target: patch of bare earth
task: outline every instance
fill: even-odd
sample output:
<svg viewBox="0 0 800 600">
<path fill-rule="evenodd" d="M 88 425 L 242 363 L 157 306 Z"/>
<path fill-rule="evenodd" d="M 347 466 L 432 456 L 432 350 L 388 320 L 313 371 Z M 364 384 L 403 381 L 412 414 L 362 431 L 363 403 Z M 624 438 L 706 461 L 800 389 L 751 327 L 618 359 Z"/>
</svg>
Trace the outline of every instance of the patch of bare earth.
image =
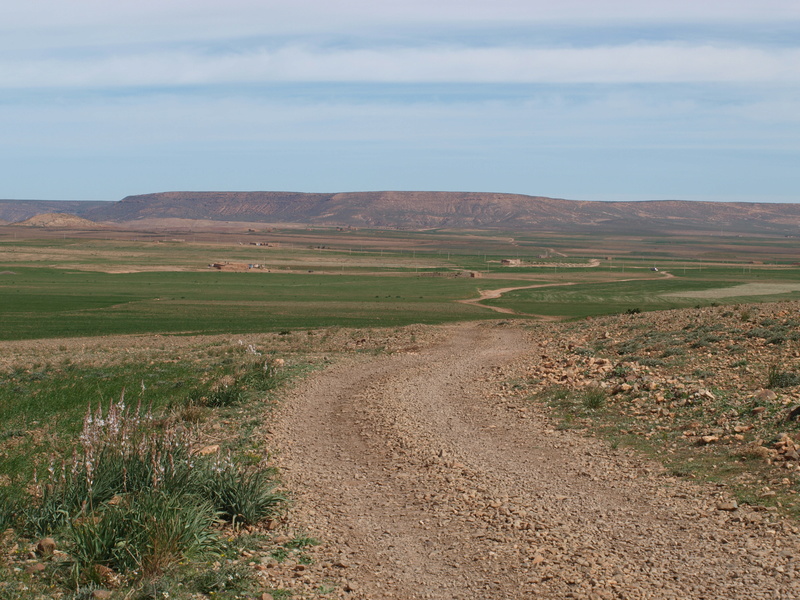
<svg viewBox="0 0 800 600">
<path fill-rule="evenodd" d="M 269 442 L 282 451 L 278 460 L 286 483 L 296 498 L 289 521 L 323 541 L 314 565 L 272 565 L 261 572 L 266 584 L 312 593 L 322 583 L 335 587 L 339 596 L 358 599 L 583 598 L 591 599 L 800 598 L 800 580 L 794 563 L 800 547 L 796 528 L 743 505 L 734 511 L 719 510 L 727 499 L 716 492 L 667 475 L 661 468 L 630 453 L 571 431 L 558 431 L 534 408 L 504 391 L 497 373 L 507 368 L 536 362 L 535 347 L 517 327 L 475 324 L 447 327 L 445 339 L 418 351 L 372 357 L 354 356 L 303 382 L 284 405 Z"/>
</svg>

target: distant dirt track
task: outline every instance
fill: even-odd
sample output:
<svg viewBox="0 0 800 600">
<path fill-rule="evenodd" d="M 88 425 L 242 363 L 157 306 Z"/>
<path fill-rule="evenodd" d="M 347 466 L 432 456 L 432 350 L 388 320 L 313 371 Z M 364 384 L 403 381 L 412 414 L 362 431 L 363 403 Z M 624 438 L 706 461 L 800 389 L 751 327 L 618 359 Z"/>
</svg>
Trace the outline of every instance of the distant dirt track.
<svg viewBox="0 0 800 600">
<path fill-rule="evenodd" d="M 536 317 L 546 320 L 559 320 L 559 317 L 544 315 L 539 315 L 528 313 L 522 313 L 508 308 L 482 304 L 480 303 L 485 300 L 501 298 L 503 294 L 514 291 L 526 289 L 532 289 L 549 287 L 570 286 L 577 285 L 579 282 L 560 282 L 558 283 L 550 283 L 538 284 L 514 287 L 509 287 L 490 290 L 479 290 L 480 297 L 476 298 L 457 300 L 456 302 L 472 305 L 480 306 L 499 313 Z M 663 278 L 674 278 L 674 275 L 665 271 L 661 271 L 659 275 Z M 615 281 L 619 282 L 634 281 L 642 281 L 639 279 L 620 279 Z"/>
</svg>

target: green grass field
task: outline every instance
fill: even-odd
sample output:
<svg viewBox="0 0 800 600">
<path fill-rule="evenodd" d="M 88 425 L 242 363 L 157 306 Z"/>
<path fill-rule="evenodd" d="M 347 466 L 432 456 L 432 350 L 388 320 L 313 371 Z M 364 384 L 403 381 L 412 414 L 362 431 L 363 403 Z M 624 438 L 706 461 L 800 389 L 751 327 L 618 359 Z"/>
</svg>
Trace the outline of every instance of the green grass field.
<svg viewBox="0 0 800 600">
<path fill-rule="evenodd" d="M 390 326 L 492 317 L 494 313 L 482 308 L 455 303 L 456 299 L 476 297 L 483 280 L 401 276 L 329 275 L 272 273 L 184 272 L 159 272 L 115 274 L 47 268 L 14 267 L 14 275 L 0 275 L 0 339 L 17 339 L 156 332 L 196 334 L 227 333 L 335 326 Z M 513 285 L 517 282 L 497 280 L 490 285 Z"/>
<path fill-rule="evenodd" d="M 761 293 L 760 286 L 766 292 L 777 286 L 782 290 L 790 280 L 800 284 L 800 273 L 795 269 L 794 273 L 781 272 L 779 277 L 769 277 L 757 272 L 753 278 L 732 279 L 737 276 L 736 269 L 725 269 L 717 268 L 703 278 L 695 271 L 688 277 L 679 276 L 667 279 L 589 283 L 556 286 L 507 292 L 502 298 L 484 301 L 485 304 L 506 308 L 525 314 L 568 317 L 580 317 L 619 313 L 636 310 L 644 311 L 663 310 L 713 304 L 734 304 L 786 300 L 800 298 L 800 285 L 797 290 L 781 293 Z M 751 283 L 753 294 L 725 296 L 724 290 L 729 288 L 738 289 L 742 283 Z"/>
<path fill-rule="evenodd" d="M 521 239 L 477 232 L 328 232 L 291 230 L 270 247 L 252 246 L 248 240 L 265 238 L 264 233 L 230 236 L 217 243 L 150 239 L 76 239 L 24 230 L 25 239 L 0 238 L 0 340 L 138 333 L 194 334 L 263 332 L 336 326 L 357 327 L 427 324 L 498 317 L 487 305 L 509 309 L 521 314 L 571 318 L 635 310 L 655 310 L 706 304 L 752 302 L 795 298 L 798 292 L 714 298 L 713 289 L 752 283 L 800 283 L 800 273 L 786 239 L 637 238 L 546 235 Z M 510 292 L 481 306 L 460 304 L 456 301 L 478 297 L 480 291 L 536 284 L 570 284 Z M 259 263 L 264 267 L 245 272 L 221 272 L 207 268 L 210 262 Z M 514 268 L 502 267 L 500 260 L 506 257 L 521 257 L 525 264 Z M 477 271 L 481 278 L 441 277 L 464 270 Z M 766 260 L 755 263 L 742 259 L 750 252 Z M 660 273 L 650 271 L 657 263 Z"/>
</svg>

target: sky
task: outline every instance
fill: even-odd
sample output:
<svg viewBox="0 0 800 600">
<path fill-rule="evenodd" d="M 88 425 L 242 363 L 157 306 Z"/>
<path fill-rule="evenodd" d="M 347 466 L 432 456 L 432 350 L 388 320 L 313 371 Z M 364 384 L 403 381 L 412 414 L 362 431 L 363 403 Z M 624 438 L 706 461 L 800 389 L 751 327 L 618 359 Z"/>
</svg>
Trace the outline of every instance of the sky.
<svg viewBox="0 0 800 600">
<path fill-rule="evenodd" d="M 0 3 L 0 199 L 118 200 L 127 195 L 182 190 L 337 192 L 391 190 L 430 190 L 516 193 L 585 200 L 645 200 L 668 199 L 762 202 L 800 202 L 800 2 L 794 0 L 241 0 L 30 0 Z"/>
</svg>

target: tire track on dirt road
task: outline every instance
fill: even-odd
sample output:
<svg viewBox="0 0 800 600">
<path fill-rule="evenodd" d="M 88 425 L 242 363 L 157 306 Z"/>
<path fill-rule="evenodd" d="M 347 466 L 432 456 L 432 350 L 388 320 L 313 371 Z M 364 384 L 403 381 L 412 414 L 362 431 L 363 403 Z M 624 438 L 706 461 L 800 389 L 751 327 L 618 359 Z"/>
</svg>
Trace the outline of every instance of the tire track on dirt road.
<svg viewBox="0 0 800 600">
<path fill-rule="evenodd" d="M 586 598 L 592 600 L 606 599 L 799 598 L 800 582 L 793 563 L 800 550 L 796 529 L 743 507 L 734 513 L 716 510 L 720 494 L 671 477 L 655 465 L 571 431 L 556 431 L 533 408 L 503 394 L 501 382 L 515 360 L 534 360 L 525 329 L 491 324 L 444 326 L 444 340 L 417 353 L 359 357 L 337 364 L 302 383 L 284 406 L 272 442 L 282 448 L 280 462 L 285 482 L 296 498 L 292 519 L 325 542 L 324 553 L 332 567 L 325 575 L 341 583 L 341 596 L 362 599 Z"/>
</svg>

